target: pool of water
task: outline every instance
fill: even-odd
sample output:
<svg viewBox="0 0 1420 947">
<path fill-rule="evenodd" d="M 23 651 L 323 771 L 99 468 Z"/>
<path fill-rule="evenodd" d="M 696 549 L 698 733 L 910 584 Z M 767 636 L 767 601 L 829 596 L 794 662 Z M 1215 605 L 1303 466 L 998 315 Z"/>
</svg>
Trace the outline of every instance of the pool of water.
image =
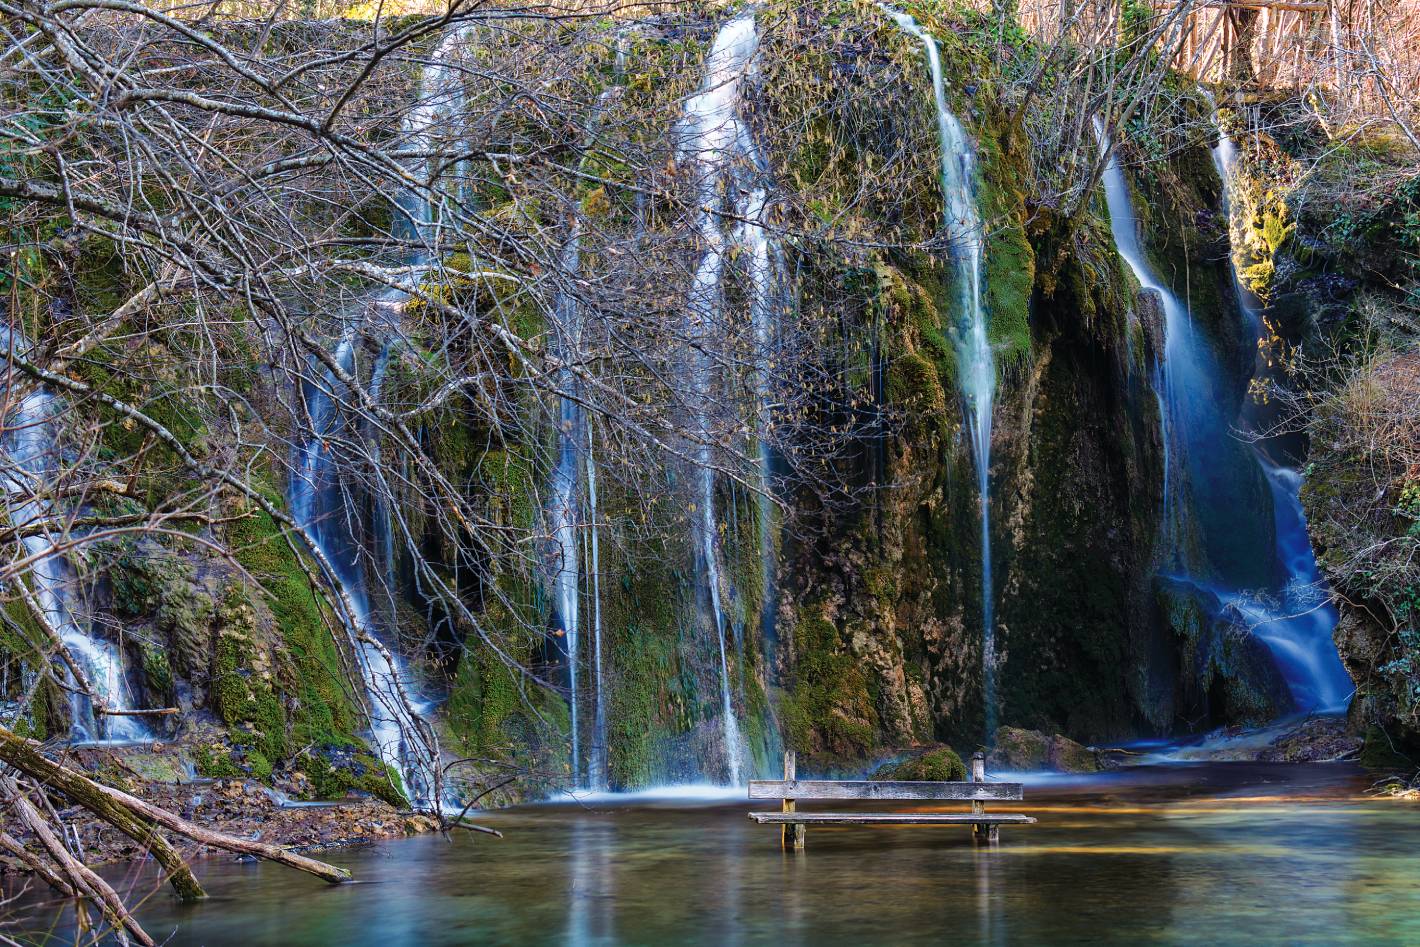
<svg viewBox="0 0 1420 947">
<path fill-rule="evenodd" d="M 212 898 L 193 907 L 176 904 L 148 865 L 111 870 L 107 876 L 141 902 L 137 915 L 160 943 L 213 945 L 640 944 L 1070 944 L 1075 943 L 1268 944 L 1420 943 L 1420 810 L 1412 803 L 1367 795 L 1371 777 L 1349 765 L 1200 764 L 1137 768 L 1097 777 L 1037 781 L 1021 809 L 1038 817 L 1038 825 L 1004 828 L 999 849 L 977 848 L 965 827 L 810 828 L 806 852 L 781 853 L 776 829 L 750 823 L 748 802 L 646 795 L 624 800 L 603 797 L 482 814 L 506 836 L 421 837 L 331 853 L 330 860 L 351 868 L 361 882 L 336 888 L 278 866 L 210 859 L 196 867 Z M 9 919 L 0 932 L 27 942 L 73 942 L 72 916 L 64 904 L 30 895 L 8 905 Z"/>
</svg>

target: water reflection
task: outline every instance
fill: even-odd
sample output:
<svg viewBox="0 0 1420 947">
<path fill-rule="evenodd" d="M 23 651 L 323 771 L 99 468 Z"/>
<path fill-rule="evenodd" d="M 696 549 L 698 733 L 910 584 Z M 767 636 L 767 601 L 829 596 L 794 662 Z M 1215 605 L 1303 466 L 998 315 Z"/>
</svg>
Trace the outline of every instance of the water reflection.
<svg viewBox="0 0 1420 947">
<path fill-rule="evenodd" d="M 615 837 L 611 826 L 601 821 L 588 818 L 575 821 L 570 831 L 567 896 L 567 943 L 576 947 L 614 943 L 615 876 L 611 855 L 615 848 Z"/>
<path fill-rule="evenodd" d="M 999 849 L 978 848 L 965 828 L 813 828 L 804 853 L 782 853 L 776 829 L 752 824 L 743 816 L 749 805 L 617 803 L 547 805 L 484 815 L 507 835 L 505 839 L 424 837 L 334 854 L 365 883 L 335 889 L 277 867 L 211 860 L 198 866 L 213 899 L 189 908 L 174 904 L 148 867 L 110 872 L 116 885 L 150 894 L 138 913 L 151 932 L 166 943 L 219 945 L 602 944 L 1125 943 L 1420 943 L 1420 819 L 1412 804 L 1365 797 L 1366 775 L 1348 766 L 1211 764 L 1151 768 L 1029 790 L 1024 810 L 1039 816 L 1039 825 L 1004 828 Z M 73 913 L 32 894 L 11 907 L 12 921 L 1 933 L 35 943 L 73 941 Z"/>
</svg>

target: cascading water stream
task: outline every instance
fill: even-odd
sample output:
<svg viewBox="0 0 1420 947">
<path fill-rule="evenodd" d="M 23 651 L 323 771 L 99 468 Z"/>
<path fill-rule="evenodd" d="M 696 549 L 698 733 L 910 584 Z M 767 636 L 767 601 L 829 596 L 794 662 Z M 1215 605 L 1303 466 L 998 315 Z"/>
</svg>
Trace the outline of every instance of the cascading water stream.
<svg viewBox="0 0 1420 947">
<path fill-rule="evenodd" d="M 562 286 L 555 303 L 553 340 L 556 354 L 564 363 L 558 374 L 559 404 L 557 461 L 550 474 L 546 514 L 556 562 L 551 570 L 554 602 L 568 668 L 572 780 L 577 787 L 582 776 L 582 698 L 580 677 L 581 577 L 578 529 L 582 511 L 578 495 L 579 473 L 585 474 L 586 514 L 590 522 L 588 555 L 592 587 L 593 734 L 587 769 L 588 785 L 595 790 L 605 789 L 607 781 L 606 731 L 599 563 L 599 538 L 595 522 L 597 516 L 596 467 L 591 428 L 576 397 L 577 379 L 569 364 L 580 352 L 583 326 L 582 311 L 576 288 L 580 278 L 582 218 L 574 207 L 567 241 L 559 261 Z M 590 125 L 597 128 L 610 99 L 621 91 L 615 85 L 599 95 Z M 624 71 L 624 38 L 618 40 L 616 66 L 618 78 Z"/>
<path fill-rule="evenodd" d="M 564 367 L 559 370 L 558 386 L 564 394 L 559 398 L 559 417 L 557 433 L 557 462 L 552 470 L 546 514 L 556 562 L 551 570 L 556 618 L 559 623 L 568 670 L 571 725 L 571 771 L 574 784 L 581 778 L 581 696 L 579 683 L 580 579 L 578 539 L 578 478 L 579 444 L 583 421 L 577 401 L 569 395 L 576 383 L 571 368 Z M 559 295 L 554 343 L 558 355 L 565 360 L 571 358 L 576 351 L 579 319 L 575 297 L 571 291 Z M 575 219 L 561 258 L 562 276 L 570 284 L 575 282 L 580 266 L 580 225 Z"/>
<path fill-rule="evenodd" d="M 350 612 L 355 650 L 369 705 L 371 744 L 379 758 L 399 774 L 402 789 L 415 809 L 426 809 L 443 803 L 433 798 L 436 762 L 422 733 L 422 719 L 429 709 L 423 702 L 409 697 L 408 672 L 388 648 L 377 645 L 365 567 L 361 525 L 352 520 L 354 509 L 331 444 L 356 440 L 340 409 L 348 392 L 334 372 L 317 370 L 302 392 L 311 427 L 309 440 L 299 449 L 296 475 L 292 478 L 290 503 L 297 526 L 329 562 Z M 401 135 L 412 150 L 433 151 L 434 130 L 463 102 L 462 77 L 450 60 L 466 36 L 467 28 L 451 32 L 432 53 L 420 79 L 417 102 L 406 117 Z M 404 264 L 415 269 L 428 266 L 443 208 L 435 207 L 418 175 L 395 196 L 394 235 L 406 247 Z M 343 333 L 332 357 L 347 377 L 358 378 L 356 352 L 362 323 L 356 322 Z M 367 395 L 377 401 L 389 356 L 389 342 L 377 354 Z M 375 309 L 382 311 L 408 297 L 402 289 L 389 289 L 377 299 Z M 392 535 L 387 521 L 381 534 L 383 567 L 388 569 L 393 562 Z M 407 277 L 407 286 L 417 282 L 417 272 Z"/>
<path fill-rule="evenodd" d="M 1224 608 L 1232 608 L 1268 649 L 1286 682 L 1297 710 L 1334 710 L 1343 706 L 1351 686 L 1329 635 L 1337 617 L 1322 589 L 1297 493 L 1301 481 L 1296 472 L 1276 465 L 1254 446 L 1231 461 L 1229 447 L 1238 443 L 1232 421 L 1217 412 L 1218 371 L 1185 306 L 1155 272 L 1141 246 L 1129 186 L 1117 156 L 1110 154 L 1102 177 L 1116 248 L 1143 288 L 1155 291 L 1161 299 L 1165 323 L 1164 355 L 1155 383 L 1165 455 L 1163 568 L 1178 578 L 1213 594 Z M 1207 553 L 1223 544 L 1208 534 L 1204 514 L 1243 534 L 1258 504 L 1245 502 L 1240 482 L 1260 476 L 1265 481 L 1272 512 L 1266 533 L 1271 536 L 1271 568 L 1260 568 L 1261 582 L 1248 582 L 1236 564 L 1222 569 Z M 1243 296 L 1244 315 L 1253 326 L 1261 326 L 1260 314 L 1248 310 L 1249 296 Z M 1101 149 L 1111 148 L 1102 123 L 1096 118 L 1096 130 Z M 1214 156 L 1226 173 L 1227 150 Z M 1256 589 L 1271 584 L 1280 576 L 1281 589 Z"/>
<path fill-rule="evenodd" d="M 714 366 L 707 350 L 714 344 L 722 318 L 724 295 L 722 280 L 728 246 L 723 220 L 724 189 L 735 159 L 754 167 L 758 161 L 749 132 L 738 116 L 741 82 L 752 67 L 758 44 L 754 11 L 747 11 L 726 22 L 717 33 L 706 61 L 706 73 L 698 93 L 687 101 L 681 154 L 694 168 L 698 206 L 694 224 L 704 249 L 695 273 L 689 301 L 690 334 L 694 340 L 691 376 L 701 442 L 696 448 L 697 482 L 697 546 L 709 593 L 719 651 L 722 722 L 728 780 L 732 785 L 741 783 L 742 748 L 732 695 L 715 512 L 715 474 L 709 441 L 713 438 L 710 414 Z M 757 275 L 757 241 L 768 241 L 762 227 L 742 228 L 738 237 L 748 240 L 754 293 L 768 281 Z M 761 192 L 750 190 L 736 200 L 735 217 L 758 221 L 765 200 Z M 766 242 L 762 259 L 770 259 Z M 757 210 L 748 203 L 758 200 Z"/>
<path fill-rule="evenodd" d="M 1265 430 L 1255 430 L 1249 415 L 1243 414 L 1243 425 L 1252 437 L 1252 451 L 1267 480 L 1273 503 L 1275 554 L 1283 580 L 1273 608 L 1263 608 L 1241 600 L 1237 604 L 1253 628 L 1253 633 L 1267 645 L 1283 670 L 1299 710 L 1342 711 L 1354 687 L 1335 649 L 1333 631 L 1340 618 L 1317 565 L 1300 499 L 1302 476 L 1299 470 L 1274 462 L 1268 454 L 1271 439 Z M 1259 356 L 1254 377 L 1269 370 L 1269 361 L 1262 355 L 1269 332 L 1257 296 L 1242 283 L 1230 254 L 1230 265 L 1242 313 L 1258 339 Z M 1219 125 L 1219 141 L 1211 153 L 1223 186 L 1224 211 L 1228 218 L 1231 238 L 1232 189 L 1238 150 L 1229 135 Z"/>
<path fill-rule="evenodd" d="M 1164 317 L 1164 355 L 1157 368 L 1153 386 L 1158 403 L 1164 457 L 1163 521 L 1168 567 L 1188 573 L 1197 572 L 1190 545 L 1181 536 L 1180 521 L 1185 512 L 1178 493 L 1187 486 L 1174 469 L 1180 459 L 1175 442 L 1176 427 L 1184 417 L 1182 399 L 1211 392 L 1211 385 L 1198 361 L 1189 311 L 1153 269 L 1139 240 L 1139 227 L 1133 208 L 1127 180 L 1115 154 L 1111 153 L 1102 176 L 1112 231 L 1117 251 L 1143 288 L 1154 291 L 1160 299 Z M 1095 131 L 1101 149 L 1111 148 L 1102 121 L 1096 116 Z"/>
<path fill-rule="evenodd" d="M 782 249 L 767 227 L 766 217 L 768 194 L 764 187 L 751 184 L 746 189 L 739 240 L 748 251 L 745 255 L 750 288 L 751 318 L 754 334 L 754 375 L 759 468 L 759 489 L 756 495 L 761 581 L 763 592 L 760 620 L 761 639 L 766 650 L 766 667 L 774 668 L 775 616 L 777 604 L 776 546 L 775 537 L 776 511 L 773 496 L 774 455 L 770 445 L 772 423 L 772 367 L 777 363 L 781 316 L 788 310 L 781 295 L 786 280 Z M 760 171 L 761 158 L 746 127 L 741 129 L 740 148 L 756 172 Z"/>
<path fill-rule="evenodd" d="M 933 89 L 940 149 L 945 230 L 956 275 L 958 297 L 952 337 L 959 364 L 958 376 L 976 472 L 980 515 L 980 546 L 982 569 L 983 675 L 985 738 L 990 744 L 996 729 L 996 673 L 993 578 L 990 533 L 990 456 L 996 374 L 982 292 L 985 237 L 975 198 L 976 161 L 974 148 L 946 101 L 945 83 L 937 41 L 908 14 L 882 5 L 901 30 L 921 42 L 927 57 Z"/>
<path fill-rule="evenodd" d="M 589 564 L 592 586 L 593 673 L 595 690 L 592 756 L 590 762 L 592 788 L 603 792 L 608 786 L 608 754 L 602 625 L 598 514 L 597 471 L 591 426 L 587 425 L 586 475 L 589 528 Z"/>
<path fill-rule="evenodd" d="M 89 632 L 76 616 L 70 594 L 75 578 L 50 535 L 38 534 L 22 539 L 26 555 L 36 558 L 30 572 L 39 608 L 98 698 L 109 710 L 133 711 L 120 645 Z M 53 513 L 49 501 L 37 498 L 53 483 L 57 472 L 58 447 L 55 428 L 64 411 L 64 403 L 44 388 L 35 388 L 22 398 L 7 421 L 1 450 L 6 457 L 4 481 L 7 519 L 14 526 L 22 527 L 49 519 Z M 71 738 L 78 741 L 139 741 L 151 736 L 139 717 L 130 715 L 97 715 L 89 700 L 77 686 L 70 694 Z M 2 328 L 4 350 L 28 348 L 19 337 Z"/>
<path fill-rule="evenodd" d="M 405 671 L 389 653 L 365 638 L 374 634 L 359 525 L 352 521 L 352 504 L 331 446 L 349 436 L 340 408 L 344 387 L 332 372 L 325 373 L 320 383 L 304 384 L 303 397 L 311 422 L 311 437 L 301 450 L 296 475 L 292 478 L 290 502 L 295 523 L 329 563 L 349 608 L 357 660 L 365 686 L 370 717 L 371 745 L 379 758 L 399 772 L 403 790 L 416 809 L 430 806 L 434 779 L 420 748 L 418 726 L 403 698 Z M 356 335 L 347 332 L 333 356 L 345 374 L 356 378 Z M 426 708 L 416 704 L 411 712 L 421 716 Z"/>
</svg>

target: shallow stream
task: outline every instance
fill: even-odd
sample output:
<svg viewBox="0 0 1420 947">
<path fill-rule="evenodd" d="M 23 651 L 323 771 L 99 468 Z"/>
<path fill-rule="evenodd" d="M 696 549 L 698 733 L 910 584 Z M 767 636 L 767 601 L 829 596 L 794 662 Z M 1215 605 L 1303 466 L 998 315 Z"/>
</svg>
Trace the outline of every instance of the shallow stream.
<svg viewBox="0 0 1420 947">
<path fill-rule="evenodd" d="M 1043 777 L 1028 784 L 1024 808 L 1039 824 L 1004 828 L 998 850 L 977 849 L 965 827 L 810 828 L 806 852 L 781 853 L 776 830 L 749 822 L 747 801 L 687 791 L 674 796 L 602 797 L 486 813 L 480 819 L 506 836 L 421 837 L 332 853 L 329 859 L 352 868 L 361 883 L 335 888 L 278 866 L 212 859 L 198 864 L 198 875 L 214 897 L 194 907 L 176 904 L 148 864 L 107 873 L 135 896 L 148 892 L 138 916 L 160 943 L 217 945 L 632 944 L 1105 943 L 1261 944 L 1420 943 L 1420 819 L 1414 803 L 1368 795 L 1372 777 L 1348 764 L 1203 764 L 1139 767 L 1093 777 Z M 72 941 L 72 916 L 60 903 L 32 898 L 11 905 L 4 933 L 31 942 Z"/>
</svg>

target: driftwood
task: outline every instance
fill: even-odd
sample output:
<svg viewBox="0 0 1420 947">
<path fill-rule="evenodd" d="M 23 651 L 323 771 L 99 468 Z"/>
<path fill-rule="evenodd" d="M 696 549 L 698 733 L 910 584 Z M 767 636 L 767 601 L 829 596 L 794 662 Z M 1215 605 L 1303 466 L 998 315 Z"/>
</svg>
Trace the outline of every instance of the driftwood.
<svg viewBox="0 0 1420 947">
<path fill-rule="evenodd" d="M 58 790 L 71 800 L 118 829 L 149 852 L 165 871 L 173 889 L 180 899 L 190 901 L 205 898 L 205 893 L 186 862 L 160 833 L 152 820 L 142 816 L 104 792 L 107 788 L 83 775 L 51 761 L 37 750 L 30 742 L 8 730 L 0 728 L 0 759 L 38 782 L 41 786 Z"/>
<path fill-rule="evenodd" d="M 23 790 L 12 777 L 2 777 L 0 781 L 8 796 L 8 802 L 20 820 L 30 831 L 77 892 L 97 905 L 124 942 L 129 938 L 147 947 L 151 947 L 155 943 L 130 914 L 115 891 L 100 877 L 71 854 L 54 834 L 47 821 L 26 797 Z"/>
<path fill-rule="evenodd" d="M 149 848 L 169 873 L 175 889 L 184 897 L 202 897 L 202 891 L 186 864 L 156 830 L 159 826 L 202 844 L 283 864 L 337 884 L 349 881 L 351 877 L 347 870 L 265 843 L 236 837 L 201 827 L 129 794 L 101 784 L 44 756 L 34 743 L 0 727 L 0 760 L 34 779 L 42 785 L 56 790 Z"/>
</svg>

